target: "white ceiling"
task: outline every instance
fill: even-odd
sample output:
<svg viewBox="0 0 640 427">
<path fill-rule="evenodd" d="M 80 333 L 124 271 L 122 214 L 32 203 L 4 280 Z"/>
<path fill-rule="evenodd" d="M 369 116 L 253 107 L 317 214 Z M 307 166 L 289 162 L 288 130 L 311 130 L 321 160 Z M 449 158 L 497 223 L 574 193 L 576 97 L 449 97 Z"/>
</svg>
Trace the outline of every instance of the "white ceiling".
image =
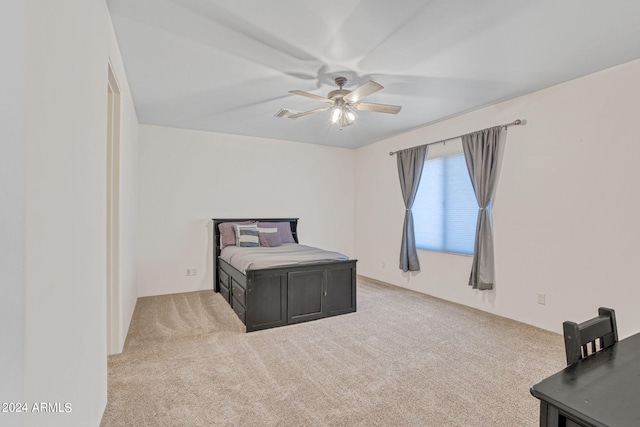
<svg viewBox="0 0 640 427">
<path fill-rule="evenodd" d="M 107 0 L 140 123 L 356 148 L 447 118 L 639 58 L 640 54 L 640 0 L 239 0 Z M 346 89 L 352 89 L 371 79 L 386 87 L 364 101 L 402 105 L 402 111 L 396 115 L 360 111 L 355 124 L 342 130 L 330 124 L 328 111 L 293 119 L 273 117 L 282 107 L 302 112 L 327 105 L 305 97 L 287 93 L 294 88 L 323 96 L 336 87 L 333 81 L 338 75 L 348 78 Z"/>
</svg>

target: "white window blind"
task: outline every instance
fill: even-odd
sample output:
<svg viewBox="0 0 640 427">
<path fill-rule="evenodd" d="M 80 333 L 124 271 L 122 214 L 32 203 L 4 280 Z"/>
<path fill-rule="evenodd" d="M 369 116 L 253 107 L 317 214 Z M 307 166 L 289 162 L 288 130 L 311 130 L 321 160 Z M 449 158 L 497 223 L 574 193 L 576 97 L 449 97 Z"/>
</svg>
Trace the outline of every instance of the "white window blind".
<svg viewBox="0 0 640 427">
<path fill-rule="evenodd" d="M 414 226 L 417 248 L 422 249 L 471 255 L 473 254 L 478 207 L 468 173 L 463 153 L 453 156 L 430 159 L 425 162 L 419 187 L 412 210 L 414 218 Z"/>
</svg>

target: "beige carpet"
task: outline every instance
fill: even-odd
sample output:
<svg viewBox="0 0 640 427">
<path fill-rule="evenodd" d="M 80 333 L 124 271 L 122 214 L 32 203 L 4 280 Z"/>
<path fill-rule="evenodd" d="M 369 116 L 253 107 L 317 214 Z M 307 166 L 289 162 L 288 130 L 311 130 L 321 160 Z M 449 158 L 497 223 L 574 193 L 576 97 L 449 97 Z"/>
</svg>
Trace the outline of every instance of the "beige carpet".
<svg viewBox="0 0 640 427">
<path fill-rule="evenodd" d="M 562 336 L 517 322 L 406 290 L 361 279 L 358 284 L 358 312 L 301 324 L 246 334 L 242 324 L 219 294 L 207 291 L 143 298 L 138 300 L 124 352 L 108 359 L 108 403 L 101 426 L 509 426 L 538 426 L 539 404 L 529 393 L 530 386 L 565 366 Z"/>
</svg>

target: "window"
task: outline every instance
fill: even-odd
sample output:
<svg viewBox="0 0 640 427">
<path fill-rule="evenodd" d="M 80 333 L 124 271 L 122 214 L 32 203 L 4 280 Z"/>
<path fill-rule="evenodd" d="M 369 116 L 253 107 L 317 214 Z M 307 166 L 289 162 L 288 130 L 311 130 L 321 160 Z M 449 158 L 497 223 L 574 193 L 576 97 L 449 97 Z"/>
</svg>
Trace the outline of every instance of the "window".
<svg viewBox="0 0 640 427">
<path fill-rule="evenodd" d="M 449 252 L 469 255 L 473 255 L 478 208 L 473 189 L 467 170 L 465 159 L 463 154 L 432 159 L 425 162 L 419 187 L 412 210 L 414 218 L 414 224 L 416 243 L 417 248 L 443 252 Z"/>
</svg>

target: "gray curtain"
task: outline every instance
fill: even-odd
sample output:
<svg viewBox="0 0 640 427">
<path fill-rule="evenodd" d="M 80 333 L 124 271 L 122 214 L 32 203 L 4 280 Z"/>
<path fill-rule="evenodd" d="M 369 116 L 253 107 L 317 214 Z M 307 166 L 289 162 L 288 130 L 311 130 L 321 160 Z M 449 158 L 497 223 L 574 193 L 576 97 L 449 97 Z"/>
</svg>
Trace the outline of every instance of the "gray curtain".
<svg viewBox="0 0 640 427">
<path fill-rule="evenodd" d="M 413 219 L 411 208 L 412 208 L 419 184 L 422 173 L 423 167 L 427 154 L 428 147 L 425 145 L 398 151 L 396 154 L 401 189 L 406 209 L 405 214 L 399 268 L 405 271 L 419 271 L 420 267 L 416 249 Z"/>
<path fill-rule="evenodd" d="M 502 125 L 462 136 L 462 144 L 468 170 L 479 208 L 477 220 L 475 242 L 472 268 L 469 281 L 469 285 L 474 289 L 487 290 L 493 289 L 495 274 L 493 239 L 491 214 L 488 209 L 493 197 L 499 172 L 499 161 L 501 138 L 503 130 Z"/>
</svg>

